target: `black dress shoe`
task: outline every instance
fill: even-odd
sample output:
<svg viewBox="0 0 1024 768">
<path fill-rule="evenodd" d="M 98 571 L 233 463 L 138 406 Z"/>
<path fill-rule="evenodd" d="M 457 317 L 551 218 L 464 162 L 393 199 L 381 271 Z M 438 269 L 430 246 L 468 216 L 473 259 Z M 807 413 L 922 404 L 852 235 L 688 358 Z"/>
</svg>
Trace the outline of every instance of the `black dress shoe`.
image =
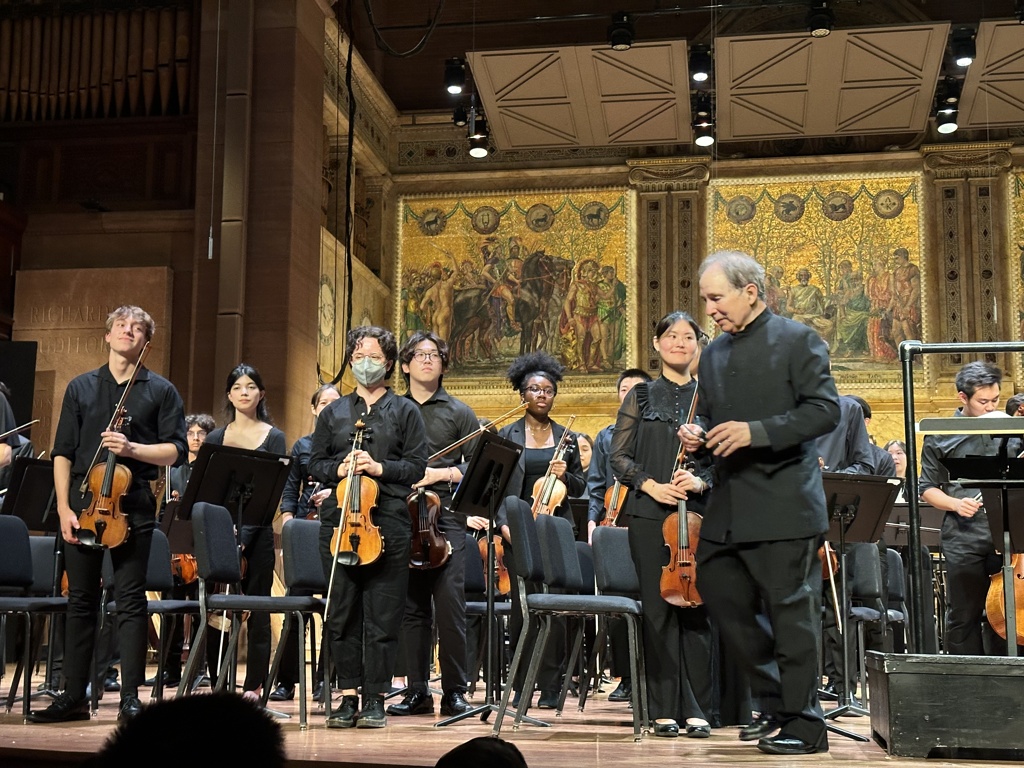
<svg viewBox="0 0 1024 768">
<path fill-rule="evenodd" d="M 658 719 L 654 721 L 653 732 L 655 736 L 662 737 L 678 737 L 679 733 L 679 727 L 677 722 L 672 719 Z"/>
<path fill-rule="evenodd" d="M 387 714 L 397 716 L 428 714 L 434 713 L 434 704 L 432 696 L 427 691 L 415 690 L 406 695 L 400 703 L 391 705 L 387 707 Z"/>
<path fill-rule="evenodd" d="M 827 737 L 822 736 L 821 741 L 815 745 L 801 739 L 781 734 L 777 736 L 759 739 L 758 749 L 768 754 L 795 755 L 811 754 L 828 751 Z"/>
<path fill-rule="evenodd" d="M 739 734 L 740 741 L 754 741 L 768 736 L 775 731 L 779 729 L 780 724 L 774 716 L 766 713 L 759 713 L 757 717 L 749 724 L 741 728 Z"/>
<path fill-rule="evenodd" d="M 313 700 L 320 703 L 323 699 L 323 680 L 318 681 L 313 690 L 312 695 Z"/>
<path fill-rule="evenodd" d="M 709 738 L 711 734 L 711 728 L 710 724 L 695 725 L 685 724 L 685 730 L 686 736 L 690 738 Z"/>
<path fill-rule="evenodd" d="M 631 701 L 632 688 L 631 684 L 624 682 L 620 682 L 616 688 L 609 694 L 608 701 L 619 702 Z"/>
<path fill-rule="evenodd" d="M 269 700 L 276 701 L 289 701 L 294 698 L 295 690 L 294 685 L 289 685 L 281 683 L 269 694 Z"/>
<path fill-rule="evenodd" d="M 839 697 L 835 684 L 836 683 L 829 681 L 823 688 L 819 689 L 818 695 L 820 700 L 825 701 L 837 701 Z"/>
<path fill-rule="evenodd" d="M 118 680 L 118 673 L 116 669 L 112 670 L 109 670 L 103 682 L 103 689 L 107 692 L 117 692 L 121 690 L 121 686 Z"/>
<path fill-rule="evenodd" d="M 354 695 L 346 695 L 342 697 L 339 708 L 326 720 L 326 728 L 350 728 L 355 726 L 358 707 L 358 697 Z"/>
<path fill-rule="evenodd" d="M 538 700 L 538 707 L 546 709 L 557 709 L 560 691 L 542 690 Z"/>
<path fill-rule="evenodd" d="M 441 701 L 440 710 L 441 715 L 448 717 L 459 715 L 472 710 L 472 705 L 467 701 L 463 692 L 456 690 L 445 693 Z"/>
<path fill-rule="evenodd" d="M 123 722 L 133 719 L 141 713 L 142 707 L 141 701 L 135 696 L 132 695 L 122 696 L 118 714 L 118 720 Z"/>
<path fill-rule="evenodd" d="M 379 695 L 369 696 L 364 695 L 363 700 L 363 708 L 358 714 L 356 720 L 356 726 L 359 728 L 382 728 L 386 726 L 387 722 L 384 705 L 384 694 Z M 431 701 L 431 712 L 433 708 L 432 699 Z"/>
<path fill-rule="evenodd" d="M 76 699 L 66 693 L 60 693 L 48 707 L 42 710 L 32 710 L 29 714 L 27 720 L 34 723 L 53 723 L 86 720 L 90 718 L 88 698 Z"/>
</svg>

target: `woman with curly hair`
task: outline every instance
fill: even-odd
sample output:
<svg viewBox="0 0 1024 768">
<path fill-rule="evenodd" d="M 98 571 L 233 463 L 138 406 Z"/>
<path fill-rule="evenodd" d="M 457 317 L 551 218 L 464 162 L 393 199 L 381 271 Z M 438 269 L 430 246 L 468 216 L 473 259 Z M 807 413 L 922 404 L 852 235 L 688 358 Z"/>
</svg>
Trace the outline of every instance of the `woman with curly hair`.
<svg viewBox="0 0 1024 768">
<path fill-rule="evenodd" d="M 566 496 L 553 513 L 572 521 L 568 498 L 583 495 L 586 485 L 575 435 L 570 434 L 567 452 L 561 460 L 555 460 L 554 453 L 565 432 L 565 427 L 552 420 L 550 415 L 565 368 L 554 358 L 542 350 L 520 356 L 511 363 L 506 377 L 528 408 L 522 418 L 502 428 L 498 435 L 526 447 L 506 487 L 506 498 L 497 512 L 496 521 L 506 542 L 505 562 L 513 585 L 517 582 L 511 550 L 511 538 L 507 522 L 507 508 L 515 504 L 528 510 L 532 507 L 535 484 L 550 471 L 566 486 Z M 538 675 L 538 684 L 542 692 L 538 704 L 541 708 L 556 708 L 565 658 L 565 627 L 556 622 L 550 637 Z M 512 652 L 522 627 L 521 596 L 513 586 L 509 625 Z M 518 692 L 521 679 L 512 682 Z"/>
</svg>

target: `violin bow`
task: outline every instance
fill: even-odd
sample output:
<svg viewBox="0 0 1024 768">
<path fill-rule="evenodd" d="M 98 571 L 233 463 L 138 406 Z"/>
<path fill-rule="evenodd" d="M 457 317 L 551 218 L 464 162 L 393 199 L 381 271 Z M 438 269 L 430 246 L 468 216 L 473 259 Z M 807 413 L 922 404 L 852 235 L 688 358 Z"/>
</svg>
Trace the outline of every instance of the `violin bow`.
<svg viewBox="0 0 1024 768">
<path fill-rule="evenodd" d="M 470 433 L 432 455 L 428 459 L 428 464 L 483 433 L 498 423 L 513 417 L 526 410 L 527 404 L 524 402 L 504 414 L 481 426 L 476 430 Z"/>
<path fill-rule="evenodd" d="M 35 424 L 39 423 L 41 419 L 35 419 L 31 421 L 10 430 L 6 432 L 0 433 L 0 441 L 12 435 L 17 434 L 28 429 Z"/>
</svg>

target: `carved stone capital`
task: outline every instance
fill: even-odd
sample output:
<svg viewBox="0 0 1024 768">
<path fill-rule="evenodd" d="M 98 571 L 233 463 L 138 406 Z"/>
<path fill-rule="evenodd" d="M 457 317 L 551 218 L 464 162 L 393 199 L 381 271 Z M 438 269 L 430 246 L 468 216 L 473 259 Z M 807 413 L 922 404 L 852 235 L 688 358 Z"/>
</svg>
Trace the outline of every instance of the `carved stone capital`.
<svg viewBox="0 0 1024 768">
<path fill-rule="evenodd" d="M 639 191 L 644 192 L 696 190 L 702 187 L 710 177 L 710 157 L 693 158 L 645 159 L 627 160 L 629 168 L 628 183 Z"/>
<path fill-rule="evenodd" d="M 938 179 L 992 178 L 1009 170 L 1012 166 L 1011 142 L 991 142 L 989 143 L 937 145 L 926 145 L 920 149 L 924 157 L 924 168 Z"/>
</svg>

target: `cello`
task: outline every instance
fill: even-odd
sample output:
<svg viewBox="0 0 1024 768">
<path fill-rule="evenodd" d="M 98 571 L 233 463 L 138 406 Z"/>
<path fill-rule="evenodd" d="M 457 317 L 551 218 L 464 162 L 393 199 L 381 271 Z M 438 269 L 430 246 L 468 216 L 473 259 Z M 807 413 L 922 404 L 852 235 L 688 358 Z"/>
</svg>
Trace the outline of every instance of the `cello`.
<svg viewBox="0 0 1024 768">
<path fill-rule="evenodd" d="M 699 537 L 702 519 L 699 514 L 687 510 L 686 499 L 678 499 L 676 511 L 667 515 L 662 527 L 663 538 L 670 552 L 669 563 L 663 567 L 660 582 L 660 594 L 665 601 L 677 607 L 697 607 L 703 603 L 696 589 L 696 569 L 694 555 Z M 681 444 L 673 468 L 672 477 L 680 469 L 685 468 L 685 450 Z M 685 423 L 692 421 L 697 401 L 697 394 L 695 389 Z"/>
<path fill-rule="evenodd" d="M 130 534 L 128 515 L 121 511 L 122 499 L 132 485 L 132 472 L 125 466 L 117 462 L 117 455 L 108 449 L 106 460 L 101 463 L 96 463 L 103 448 L 101 441 L 94 455 L 90 469 L 79 488 L 83 498 L 88 492 L 90 500 L 86 508 L 78 515 L 79 529 L 76 535 L 83 546 L 95 548 L 113 548 L 124 543 Z M 147 341 L 137 360 L 106 431 L 123 431 L 131 421 L 124 405 L 150 349 L 150 342 Z"/>
<path fill-rule="evenodd" d="M 572 433 L 570 429 L 576 417 L 572 414 L 568 419 L 545 475 L 535 482 L 532 495 L 533 502 L 531 508 L 534 517 L 543 514 L 553 514 L 555 509 L 563 502 L 567 494 L 567 489 L 564 483 L 553 473 L 551 466 L 554 462 L 563 460 L 570 445 Z"/>
<path fill-rule="evenodd" d="M 1004 575 L 1001 568 L 1000 571 L 990 577 L 990 584 L 986 597 L 985 610 L 987 619 L 993 630 L 1000 637 L 1007 640 L 1007 623 L 1006 608 L 1004 598 Z M 1018 553 L 1011 556 L 1011 563 L 1015 612 L 1016 643 L 1020 645 L 1024 644 L 1024 554 Z"/>
<path fill-rule="evenodd" d="M 330 546 L 336 562 L 346 566 L 365 565 L 375 562 L 383 552 L 384 541 L 378 526 L 374 524 L 371 514 L 377 503 L 379 488 L 376 481 L 355 472 L 355 461 L 350 461 L 348 474 L 339 483 L 336 492 L 341 504 L 339 524 L 332 535 Z M 361 419 L 356 422 L 352 451 L 361 450 L 367 428 Z"/>
</svg>

